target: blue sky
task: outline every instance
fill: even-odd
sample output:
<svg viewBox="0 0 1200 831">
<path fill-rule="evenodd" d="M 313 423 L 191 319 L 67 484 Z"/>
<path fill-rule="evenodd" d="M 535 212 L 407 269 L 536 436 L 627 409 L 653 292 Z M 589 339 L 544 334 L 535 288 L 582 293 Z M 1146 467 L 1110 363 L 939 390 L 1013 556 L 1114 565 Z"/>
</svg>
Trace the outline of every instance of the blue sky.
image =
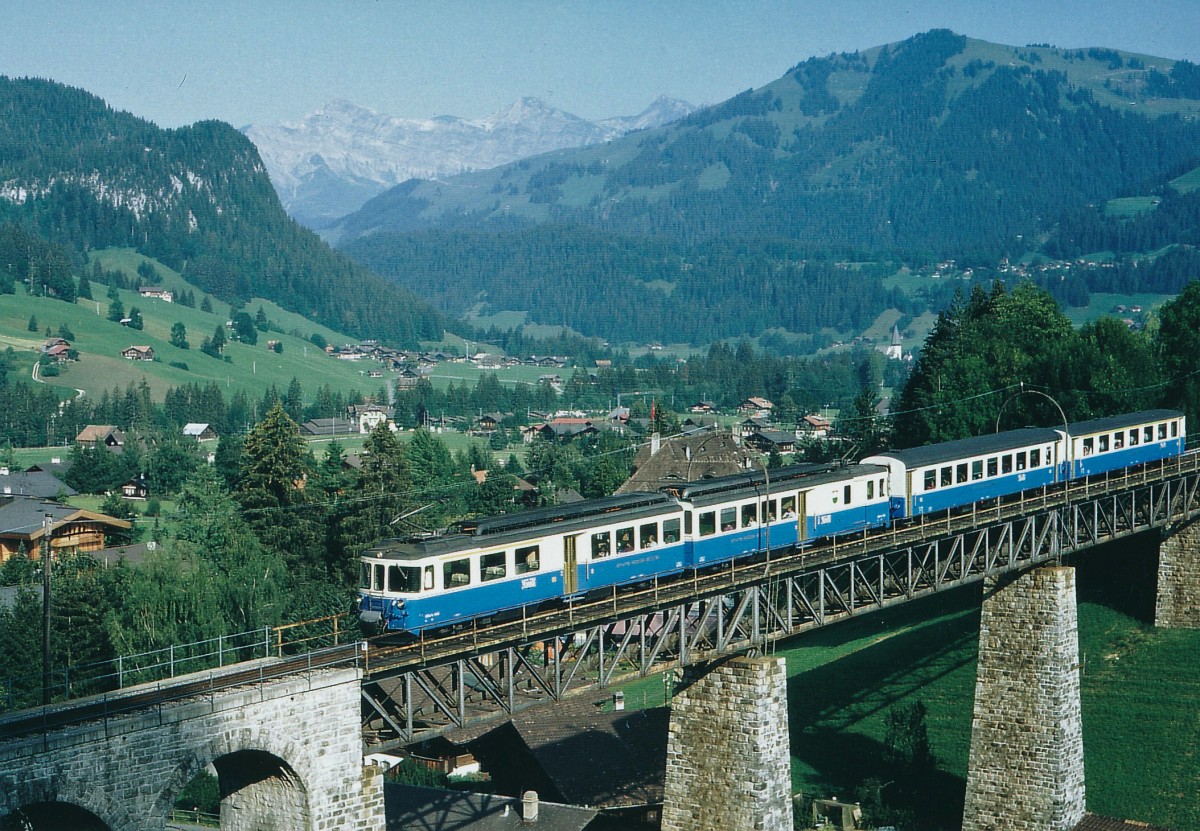
<svg viewBox="0 0 1200 831">
<path fill-rule="evenodd" d="M 0 26 L 0 75 L 44 77 L 86 89 L 115 106 L 170 128 L 213 117 L 238 125 L 296 120 L 331 99 L 342 98 L 393 115 L 417 118 L 445 114 L 480 118 L 526 95 L 587 118 L 635 114 L 661 93 L 705 105 L 769 82 L 806 57 L 873 47 L 939 26 L 985 40 L 1016 45 L 1046 42 L 1065 47 L 1103 46 L 1200 63 L 1200 1 L 1160 0 L 1144 5 L 1122 0 L 790 0 L 700 0 L 592 0 L 588 2 L 537 0 L 344 0 L 335 3 L 310 0 L 213 0 L 187 4 L 170 0 L 51 0 L 20 3 L 8 0 Z"/>
</svg>

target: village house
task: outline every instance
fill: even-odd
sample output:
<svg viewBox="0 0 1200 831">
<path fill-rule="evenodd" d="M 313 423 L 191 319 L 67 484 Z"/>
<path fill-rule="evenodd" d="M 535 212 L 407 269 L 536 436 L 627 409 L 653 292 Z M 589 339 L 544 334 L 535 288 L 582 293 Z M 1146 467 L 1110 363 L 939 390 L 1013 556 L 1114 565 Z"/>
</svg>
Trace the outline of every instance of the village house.
<svg viewBox="0 0 1200 831">
<path fill-rule="evenodd" d="M 122 357 L 130 360 L 153 361 L 155 356 L 153 348 L 147 345 L 131 345 L 120 353 Z"/>
<path fill-rule="evenodd" d="M 0 494 L 7 496 L 20 496 L 47 499 L 52 499 L 62 496 L 72 496 L 78 493 L 51 472 L 39 470 L 15 471 L 6 466 L 0 466 Z"/>
<path fill-rule="evenodd" d="M 781 453 L 790 453 L 795 451 L 795 435 L 789 432 L 776 430 L 754 431 L 743 439 L 746 445 L 764 453 L 774 451 Z"/>
<path fill-rule="evenodd" d="M 125 435 L 122 431 L 111 425 L 86 425 L 75 438 L 75 444 L 85 448 L 104 447 L 114 452 L 120 453 L 125 441 Z"/>
<path fill-rule="evenodd" d="M 359 430 L 357 422 L 341 418 L 334 417 L 330 418 L 319 418 L 309 420 L 300 425 L 300 432 L 305 435 L 316 436 L 327 436 L 357 434 Z"/>
<path fill-rule="evenodd" d="M 100 513 L 31 498 L 0 497 L 0 563 L 23 550 L 31 559 L 39 559 L 45 532 L 46 515 L 50 515 L 50 546 L 54 552 L 90 552 L 104 549 L 105 531 L 128 530 L 131 526 L 129 522 Z"/>
<path fill-rule="evenodd" d="M 633 474 L 614 493 L 621 494 L 646 491 L 651 492 L 688 482 L 737 474 L 753 468 L 756 456 L 741 446 L 729 432 L 708 431 L 660 439 L 655 433 L 650 441 L 639 448 L 633 459 Z"/>
<path fill-rule="evenodd" d="M 801 434 L 807 437 L 821 439 L 828 437 L 830 433 L 832 425 L 830 420 L 824 417 L 814 414 L 804 415 L 799 426 Z"/>
<path fill-rule="evenodd" d="M 766 399 L 761 397 L 751 397 L 746 399 L 738 405 L 737 410 L 740 414 L 752 415 L 759 418 L 769 418 L 773 409 L 773 403 Z"/>
<path fill-rule="evenodd" d="M 745 437 L 755 432 L 760 432 L 766 430 L 773 430 L 774 426 L 766 419 L 755 417 L 751 417 L 737 424 L 739 436 Z"/>
<path fill-rule="evenodd" d="M 139 288 L 139 294 L 142 298 L 151 299 L 160 299 L 168 303 L 173 302 L 173 293 L 168 289 L 161 287 L 152 287 L 144 286 Z"/>
<path fill-rule="evenodd" d="M 715 404 L 713 402 L 705 401 L 701 401 L 691 405 L 689 409 L 691 413 L 698 414 L 715 414 L 717 411 Z"/>
<path fill-rule="evenodd" d="M 148 481 L 143 475 L 124 481 L 120 487 L 120 491 L 123 498 L 133 500 L 144 500 L 148 497 L 149 491 Z"/>
<path fill-rule="evenodd" d="M 182 430 L 182 435 L 186 437 L 195 439 L 197 441 L 209 441 L 216 440 L 218 437 L 211 425 L 207 423 L 187 423 Z"/>
<path fill-rule="evenodd" d="M 392 414 L 389 408 L 375 404 L 357 404 L 347 406 L 347 416 L 358 423 L 358 430 L 360 434 L 368 434 L 381 424 L 390 423 Z"/>
</svg>

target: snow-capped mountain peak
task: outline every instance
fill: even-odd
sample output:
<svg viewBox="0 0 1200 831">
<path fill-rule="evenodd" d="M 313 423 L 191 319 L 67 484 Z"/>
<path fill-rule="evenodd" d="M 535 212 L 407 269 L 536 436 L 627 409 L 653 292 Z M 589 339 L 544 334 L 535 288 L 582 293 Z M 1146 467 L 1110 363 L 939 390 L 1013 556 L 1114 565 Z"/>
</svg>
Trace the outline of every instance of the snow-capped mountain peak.
<svg viewBox="0 0 1200 831">
<path fill-rule="evenodd" d="M 639 114 L 593 122 L 552 107 L 538 97 L 524 97 L 488 116 L 473 120 L 449 116 L 420 119 L 395 118 L 344 99 L 333 99 L 294 123 L 246 126 L 243 131 L 255 144 L 285 208 L 297 220 L 316 229 L 359 208 L 368 198 L 411 178 L 434 179 L 492 167 L 553 150 L 602 142 L 634 129 L 659 126 L 691 112 L 694 108 L 682 101 L 661 97 Z"/>
</svg>

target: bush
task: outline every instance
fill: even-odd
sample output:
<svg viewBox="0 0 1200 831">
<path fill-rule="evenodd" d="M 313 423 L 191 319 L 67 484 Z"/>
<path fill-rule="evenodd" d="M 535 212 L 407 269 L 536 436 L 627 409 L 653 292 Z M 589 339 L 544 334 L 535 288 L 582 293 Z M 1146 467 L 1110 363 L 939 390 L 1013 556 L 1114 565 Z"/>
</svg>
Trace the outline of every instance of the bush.
<svg viewBox="0 0 1200 831">
<path fill-rule="evenodd" d="M 187 363 L 182 361 L 169 361 L 169 366 L 177 368 L 186 371 L 190 371 L 189 367 Z"/>
</svg>

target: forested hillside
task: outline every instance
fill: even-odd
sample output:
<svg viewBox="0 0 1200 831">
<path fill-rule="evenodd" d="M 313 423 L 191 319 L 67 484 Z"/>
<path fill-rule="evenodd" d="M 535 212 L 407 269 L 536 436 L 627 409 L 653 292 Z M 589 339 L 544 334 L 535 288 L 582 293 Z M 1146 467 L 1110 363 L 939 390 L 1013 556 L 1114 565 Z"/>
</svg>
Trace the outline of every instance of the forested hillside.
<svg viewBox="0 0 1200 831">
<path fill-rule="evenodd" d="M 168 131 L 126 113 L 114 111 L 93 95 L 48 81 L 0 77 L 0 223 L 21 224 L 76 253 L 103 247 L 133 247 L 181 272 L 192 283 L 228 302 L 261 296 L 342 331 L 404 343 L 442 336 L 442 317 L 407 292 L 359 267 L 289 219 L 281 208 L 253 145 L 234 129 L 218 121 Z M 14 263 L 0 263 L 9 278 L 29 279 Z"/>
<path fill-rule="evenodd" d="M 601 146 L 548 154 L 491 171 L 432 182 L 409 182 L 374 199 L 334 232 L 344 251 L 458 315 L 469 309 L 526 311 L 534 323 L 565 324 L 587 334 L 617 339 L 706 341 L 719 337 L 760 334 L 772 326 L 810 335 L 823 325 L 845 332 L 889 306 L 910 312 L 930 298 L 898 299 L 872 281 L 904 264 L 916 267 L 951 259 L 979 267 L 1041 255 L 1074 257 L 1100 250 L 1193 242 L 1193 198 L 1181 193 L 1138 222 L 1104 212 L 1111 199 L 1157 193 L 1200 161 L 1200 106 L 1193 65 L 1102 49 L 1066 50 L 1049 46 L 1007 47 L 976 41 L 945 31 L 932 31 L 895 45 L 805 61 L 776 81 L 659 129 L 633 134 Z"/>
</svg>

